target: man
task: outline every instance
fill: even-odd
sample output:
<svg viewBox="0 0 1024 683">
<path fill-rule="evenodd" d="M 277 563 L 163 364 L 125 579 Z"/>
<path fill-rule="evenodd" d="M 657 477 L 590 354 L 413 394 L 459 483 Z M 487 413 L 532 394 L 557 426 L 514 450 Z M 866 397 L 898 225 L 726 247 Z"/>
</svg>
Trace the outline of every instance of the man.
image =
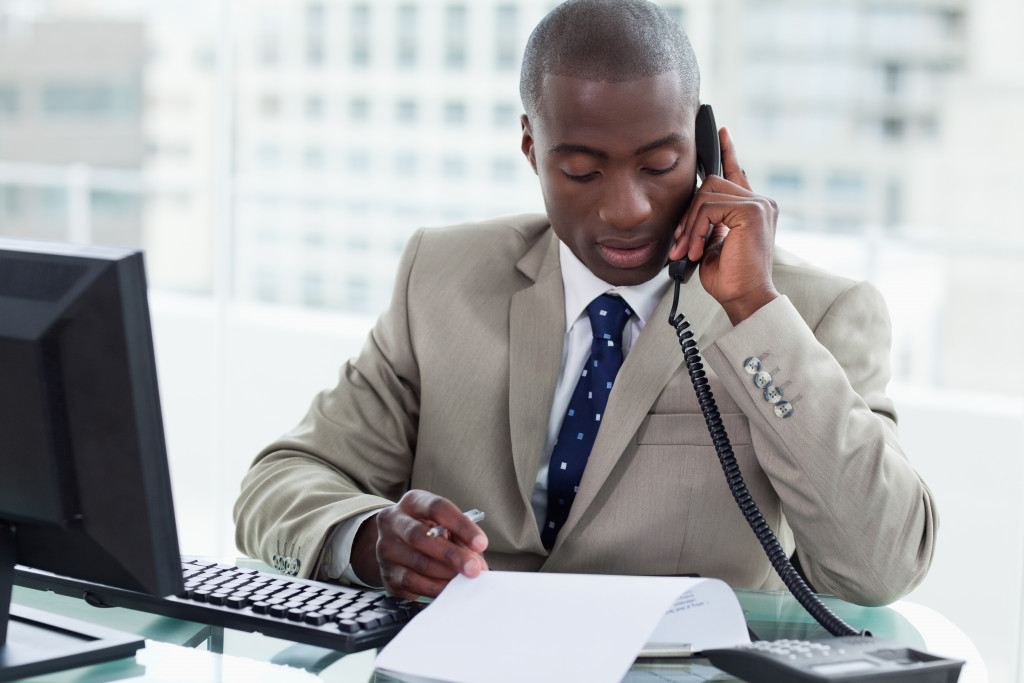
<svg viewBox="0 0 1024 683">
<path fill-rule="evenodd" d="M 773 248 L 777 206 L 751 190 L 727 130 L 720 131 L 724 177 L 709 176 L 695 193 L 695 127 L 700 77 L 687 39 L 669 15 L 643 0 L 571 0 L 552 11 L 535 30 L 526 49 L 521 84 L 524 105 L 522 151 L 541 181 L 547 216 L 521 216 L 415 234 L 403 257 L 391 306 L 374 327 L 360 356 L 345 365 L 337 387 L 318 396 L 301 425 L 260 454 L 246 477 L 235 512 L 239 548 L 253 556 L 289 555 L 302 575 L 379 585 L 400 596 L 435 596 L 453 576 L 492 569 L 716 576 L 738 587 L 779 587 L 779 581 L 729 493 L 668 317 L 672 295 L 665 266 L 670 259 L 700 259 L 699 275 L 683 286 L 679 308 L 690 321 L 739 464 L 759 508 L 815 588 L 863 604 L 883 604 L 903 595 L 922 579 L 931 561 L 937 520 L 930 494 L 899 449 L 892 404 L 887 397 L 889 325 L 883 301 L 873 287 L 824 274 Z M 587 414 L 595 434 L 570 426 L 587 377 L 606 343 L 619 355 L 603 366 L 606 405 Z M 596 334 L 608 311 L 621 318 L 615 330 Z M 472 507 L 487 512 L 479 526 L 461 514 Z M 439 538 L 426 534 L 436 524 L 449 530 Z"/>
</svg>

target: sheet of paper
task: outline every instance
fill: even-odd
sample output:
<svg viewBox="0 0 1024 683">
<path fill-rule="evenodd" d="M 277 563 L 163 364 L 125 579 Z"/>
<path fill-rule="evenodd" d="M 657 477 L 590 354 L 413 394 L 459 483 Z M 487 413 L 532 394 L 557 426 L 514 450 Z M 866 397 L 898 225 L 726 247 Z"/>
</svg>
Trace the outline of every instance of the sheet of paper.
<svg viewBox="0 0 1024 683">
<path fill-rule="evenodd" d="M 734 623 L 728 639 L 701 646 L 731 645 L 748 639 L 739 604 L 726 583 L 711 579 L 563 574 L 488 571 L 473 579 L 457 576 L 434 602 L 412 620 L 380 653 L 374 665 L 382 671 L 459 683 L 581 680 L 593 683 L 620 682 L 662 619 L 684 594 L 693 591 L 696 601 L 686 600 L 690 607 L 675 610 L 675 635 L 659 629 L 659 638 L 703 636 L 705 626 L 685 618 L 687 611 L 697 614 L 714 600 L 725 603 L 727 618 Z M 702 597 L 705 584 L 712 587 L 713 597 Z M 712 609 L 702 615 L 718 618 Z"/>
</svg>

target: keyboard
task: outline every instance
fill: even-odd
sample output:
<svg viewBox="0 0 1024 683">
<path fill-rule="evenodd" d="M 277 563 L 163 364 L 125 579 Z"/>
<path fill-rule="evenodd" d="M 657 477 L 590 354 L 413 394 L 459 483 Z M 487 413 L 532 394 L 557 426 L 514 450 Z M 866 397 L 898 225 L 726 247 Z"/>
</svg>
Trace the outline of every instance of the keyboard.
<svg viewBox="0 0 1024 683">
<path fill-rule="evenodd" d="M 347 587 L 196 559 L 182 558 L 182 567 L 185 589 L 181 594 L 164 598 L 124 589 L 74 579 L 18 565 L 15 570 L 15 585 L 83 599 L 97 607 L 120 607 L 247 632 L 257 632 L 269 636 L 345 652 L 360 651 L 385 644 L 423 607 L 422 603 L 391 597 L 372 590 Z"/>
</svg>

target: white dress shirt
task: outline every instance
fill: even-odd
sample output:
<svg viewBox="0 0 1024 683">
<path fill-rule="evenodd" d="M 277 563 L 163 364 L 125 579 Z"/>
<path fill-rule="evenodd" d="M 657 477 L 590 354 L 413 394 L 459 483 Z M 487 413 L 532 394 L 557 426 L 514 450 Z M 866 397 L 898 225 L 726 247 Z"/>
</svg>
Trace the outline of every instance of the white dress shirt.
<svg viewBox="0 0 1024 683">
<path fill-rule="evenodd" d="M 543 455 L 532 494 L 531 503 L 540 530 L 546 519 L 548 467 L 552 451 L 576 383 L 591 350 L 592 330 L 586 308 L 593 299 L 605 293 L 617 294 L 625 300 L 633 312 L 623 332 L 623 353 L 625 357 L 670 285 L 670 279 L 665 269 L 650 281 L 634 286 L 613 286 L 599 279 L 577 258 L 565 244 L 559 242 L 559 254 L 565 300 L 566 325 L 560 374 L 555 393 L 549 420 Z M 366 585 L 357 578 L 351 567 L 351 551 L 357 530 L 362 523 L 381 510 L 373 510 L 340 522 L 331 534 L 321 568 L 321 575 L 331 579 L 341 579 L 361 585 Z"/>
<path fill-rule="evenodd" d="M 597 297 L 606 293 L 616 294 L 624 299 L 633 312 L 623 332 L 622 347 L 624 358 L 669 286 L 670 280 L 665 269 L 649 282 L 633 286 L 613 286 L 599 279 L 577 258 L 565 244 L 560 242 L 559 253 L 565 299 L 566 327 L 560 373 L 554 396 L 542 458 L 532 495 L 531 502 L 540 530 L 546 518 L 548 469 L 550 458 L 567 409 L 576 385 L 591 350 L 593 334 L 586 308 Z"/>
</svg>

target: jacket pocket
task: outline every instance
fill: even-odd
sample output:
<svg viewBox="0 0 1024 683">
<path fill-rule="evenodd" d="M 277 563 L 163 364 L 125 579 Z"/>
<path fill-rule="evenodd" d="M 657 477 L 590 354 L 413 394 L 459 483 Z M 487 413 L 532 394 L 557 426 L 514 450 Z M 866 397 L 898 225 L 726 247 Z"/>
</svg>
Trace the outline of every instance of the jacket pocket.
<svg viewBox="0 0 1024 683">
<path fill-rule="evenodd" d="M 690 413 L 684 414 L 658 414 L 648 414 L 637 431 L 636 441 L 638 445 L 688 445 L 714 447 L 707 427 L 703 415 Z M 748 419 L 743 414 L 724 414 L 720 417 L 732 445 L 744 445 L 752 443 Z"/>
</svg>

